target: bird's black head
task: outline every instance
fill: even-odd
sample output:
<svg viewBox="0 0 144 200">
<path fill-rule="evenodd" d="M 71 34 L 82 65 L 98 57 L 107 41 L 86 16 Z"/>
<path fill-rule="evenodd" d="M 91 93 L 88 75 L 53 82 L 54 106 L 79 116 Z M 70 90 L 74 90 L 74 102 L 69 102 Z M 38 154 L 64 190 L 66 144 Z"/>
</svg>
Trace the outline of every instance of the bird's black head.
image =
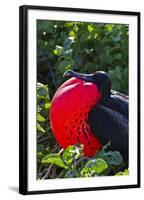
<svg viewBox="0 0 144 200">
<path fill-rule="evenodd" d="M 102 100 L 109 96 L 110 95 L 111 85 L 111 80 L 106 72 L 100 71 L 98 71 L 93 74 L 84 74 L 75 72 L 71 70 L 66 70 L 68 71 L 65 71 L 63 76 L 66 77 L 74 77 L 78 78 L 87 82 L 92 82 L 96 84 L 98 88 L 101 93 L 102 97 Z"/>
</svg>

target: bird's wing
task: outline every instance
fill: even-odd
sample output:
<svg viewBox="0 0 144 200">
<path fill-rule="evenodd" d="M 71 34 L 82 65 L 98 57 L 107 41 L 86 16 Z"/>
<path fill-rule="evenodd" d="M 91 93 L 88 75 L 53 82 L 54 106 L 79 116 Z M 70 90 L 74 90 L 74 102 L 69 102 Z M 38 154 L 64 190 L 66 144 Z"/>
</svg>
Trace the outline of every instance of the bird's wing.
<svg viewBox="0 0 144 200">
<path fill-rule="evenodd" d="M 127 102 L 129 100 L 129 96 L 120 92 L 113 90 L 111 90 L 111 94 L 118 96 L 126 100 Z"/>
<path fill-rule="evenodd" d="M 94 106 L 90 112 L 89 111 L 88 120 L 88 124 L 89 124 L 91 129 L 94 133 L 96 137 L 100 140 L 101 144 L 104 145 L 111 141 L 111 146 L 112 150 L 114 150 L 118 151 L 123 155 L 123 159 L 127 162 L 128 162 L 128 119 L 121 113 L 116 110 L 113 110 L 112 107 L 108 107 L 104 105 L 97 105 L 99 106 Z"/>
<path fill-rule="evenodd" d="M 111 109 L 120 113 L 128 120 L 128 96 L 125 95 L 115 91 L 111 91 L 111 93 L 110 97 L 108 97 L 101 102 L 100 104 L 106 107 L 111 108 Z"/>
</svg>

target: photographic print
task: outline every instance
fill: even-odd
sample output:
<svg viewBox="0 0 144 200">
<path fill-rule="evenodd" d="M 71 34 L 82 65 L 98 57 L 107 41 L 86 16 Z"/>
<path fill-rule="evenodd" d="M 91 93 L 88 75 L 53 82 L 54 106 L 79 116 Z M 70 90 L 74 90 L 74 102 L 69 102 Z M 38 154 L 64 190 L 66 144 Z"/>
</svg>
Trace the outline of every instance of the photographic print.
<svg viewBox="0 0 144 200">
<path fill-rule="evenodd" d="M 26 107 L 20 108 L 21 114 L 20 129 L 24 135 L 20 136 L 20 193 L 24 194 L 75 191 L 84 191 L 88 190 L 139 187 L 139 153 L 139 110 L 140 106 L 139 101 L 139 83 L 137 79 L 139 76 L 139 42 L 140 38 L 138 30 L 140 17 L 139 13 L 129 12 L 92 10 L 29 6 L 24 6 L 20 8 L 20 46 L 21 50 L 20 59 L 20 93 L 23 97 L 20 102 Z M 27 81 L 22 83 L 22 78 Z"/>
<path fill-rule="evenodd" d="M 128 39 L 129 29 L 128 25 L 78 22 L 71 22 L 38 20 L 37 25 L 37 82 L 37 161 L 38 179 L 55 178 L 59 177 L 64 178 L 85 177 L 89 177 L 107 175 L 128 175 L 128 81 Z"/>
</svg>

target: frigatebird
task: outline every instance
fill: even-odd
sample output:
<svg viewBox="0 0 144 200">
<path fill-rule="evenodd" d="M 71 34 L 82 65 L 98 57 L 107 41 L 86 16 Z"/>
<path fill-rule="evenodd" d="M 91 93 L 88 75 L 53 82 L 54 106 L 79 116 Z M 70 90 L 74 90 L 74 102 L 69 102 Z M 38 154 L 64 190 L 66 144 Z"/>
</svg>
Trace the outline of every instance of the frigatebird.
<svg viewBox="0 0 144 200">
<path fill-rule="evenodd" d="M 103 146 L 109 142 L 111 142 L 111 149 L 118 151 L 122 154 L 124 162 L 128 164 L 128 100 L 128 96 L 125 95 L 111 89 L 111 80 L 107 73 L 102 71 L 98 71 L 93 74 L 84 74 L 72 71 L 73 70 L 68 70 L 64 73 L 64 77 L 70 78 L 62 84 L 58 89 L 53 97 L 50 112 L 50 119 L 51 127 L 55 137 L 62 148 L 66 148 L 70 145 L 74 145 L 79 143 L 84 145 L 84 152 L 85 156 L 91 157 L 95 155 Z"/>
</svg>

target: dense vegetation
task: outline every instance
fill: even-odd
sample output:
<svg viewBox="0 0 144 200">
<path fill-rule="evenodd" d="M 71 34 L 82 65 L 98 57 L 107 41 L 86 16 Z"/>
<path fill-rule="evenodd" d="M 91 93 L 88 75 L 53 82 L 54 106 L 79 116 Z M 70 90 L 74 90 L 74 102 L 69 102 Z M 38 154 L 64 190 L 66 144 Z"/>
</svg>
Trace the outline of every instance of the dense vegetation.
<svg viewBox="0 0 144 200">
<path fill-rule="evenodd" d="M 118 151 L 113 152 L 109 150 L 110 144 L 106 144 L 100 152 L 90 159 L 83 156 L 83 145 L 79 144 L 74 146 L 70 146 L 64 151 L 57 143 L 50 128 L 49 117 L 49 112 L 53 95 L 60 84 L 65 81 L 63 74 L 65 70 L 72 69 L 79 72 L 92 73 L 98 70 L 102 70 L 108 72 L 112 80 L 112 88 L 121 92 L 128 94 L 128 25 L 100 24 L 93 23 L 71 22 L 49 21 L 38 20 L 37 25 L 37 67 L 38 73 L 37 80 L 38 80 L 37 87 L 37 178 L 42 179 L 64 177 L 82 177 L 108 175 L 128 175 L 128 170 L 123 170 L 123 160 L 121 155 Z"/>
</svg>

